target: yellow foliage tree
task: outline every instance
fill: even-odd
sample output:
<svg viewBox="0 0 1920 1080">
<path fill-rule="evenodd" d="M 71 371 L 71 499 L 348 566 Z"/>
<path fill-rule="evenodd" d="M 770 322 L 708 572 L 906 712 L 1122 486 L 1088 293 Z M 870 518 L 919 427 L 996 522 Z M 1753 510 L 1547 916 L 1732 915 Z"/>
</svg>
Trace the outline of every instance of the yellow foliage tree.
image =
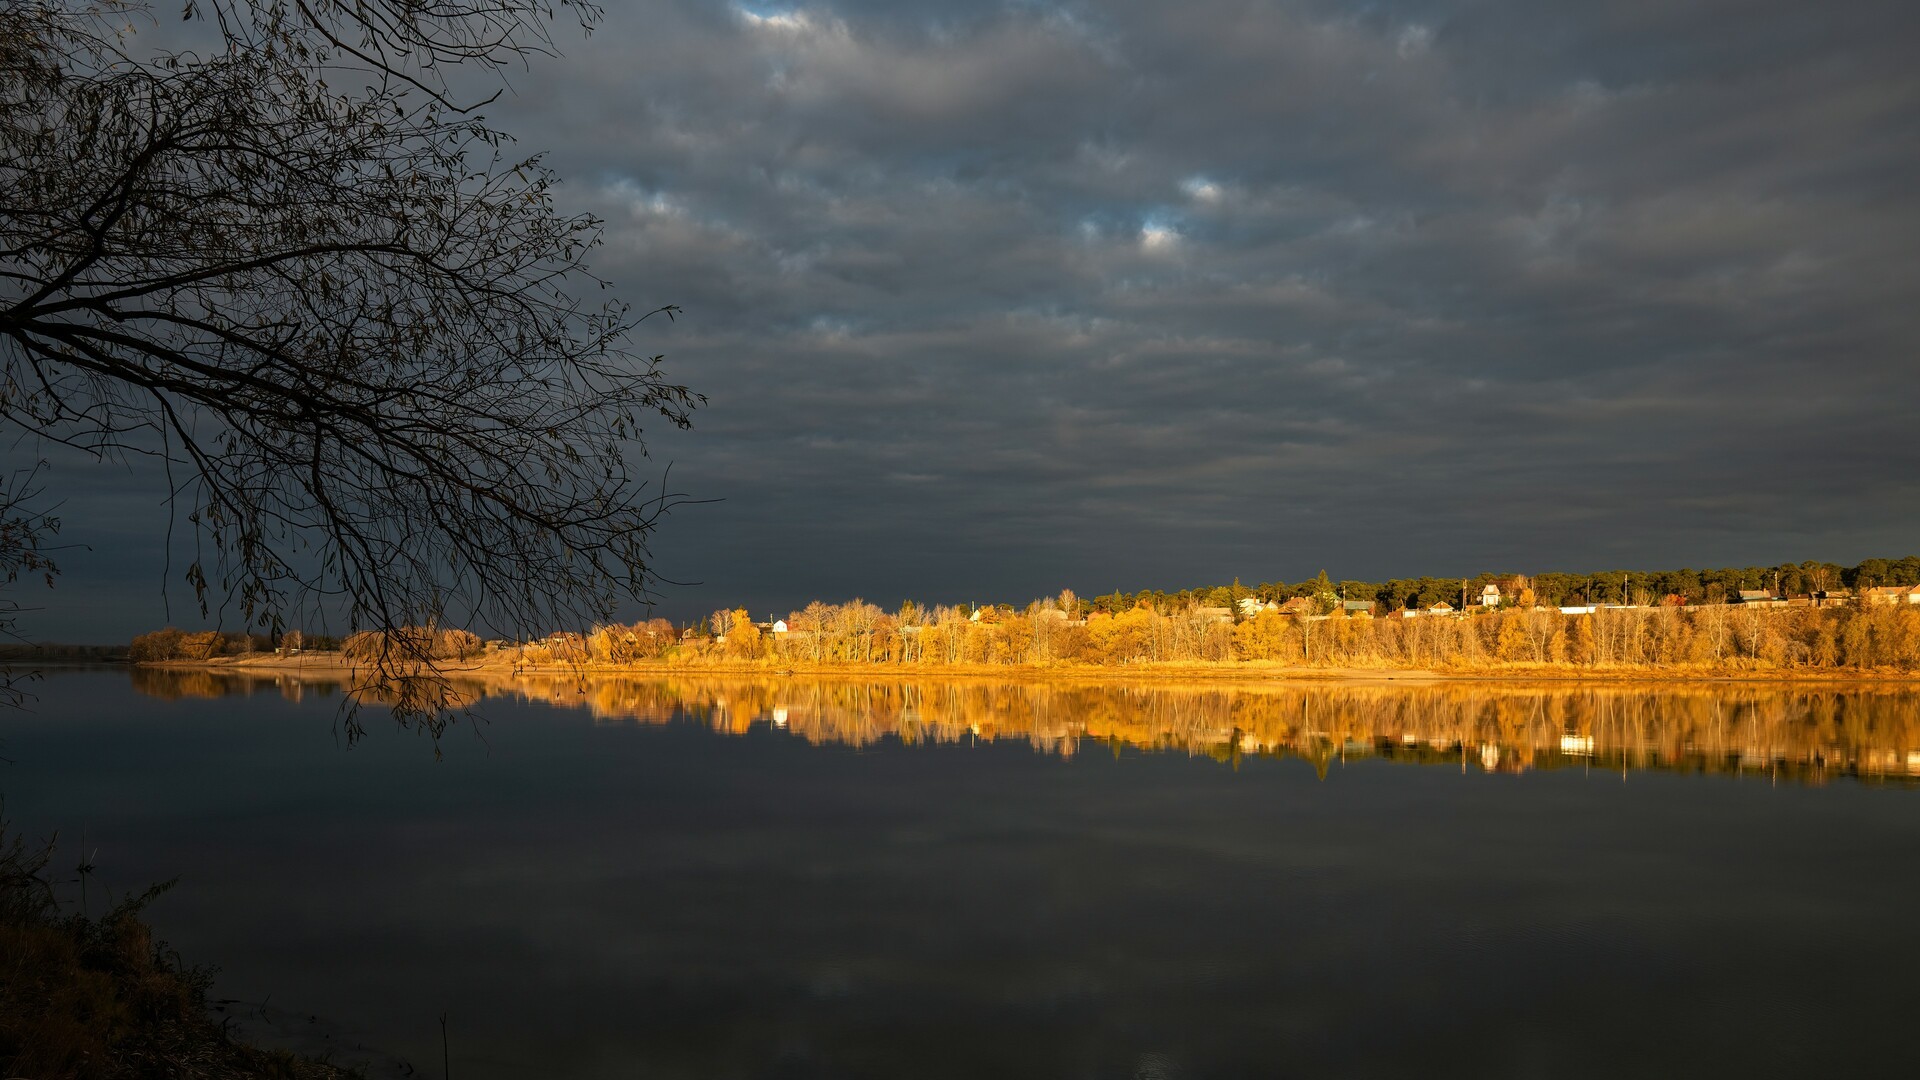
<svg viewBox="0 0 1920 1080">
<path fill-rule="evenodd" d="M 1271 610 L 1263 610 L 1233 628 L 1234 650 L 1240 658 L 1254 660 L 1274 660 L 1286 658 L 1289 653 L 1288 619 Z"/>
<path fill-rule="evenodd" d="M 1570 659 L 1575 663 L 1590 664 L 1597 660 L 1597 645 L 1593 631 L 1591 614 L 1575 616 L 1570 653 Z"/>
<path fill-rule="evenodd" d="M 1503 661 L 1516 661 L 1530 658 L 1530 643 L 1524 624 L 1524 616 L 1517 612 L 1509 612 L 1502 615 L 1496 642 L 1496 655 Z"/>
<path fill-rule="evenodd" d="M 750 659 L 760 656 L 762 641 L 762 634 L 745 609 L 734 609 L 729 613 L 728 626 L 723 640 L 726 653 L 732 657 Z"/>
</svg>

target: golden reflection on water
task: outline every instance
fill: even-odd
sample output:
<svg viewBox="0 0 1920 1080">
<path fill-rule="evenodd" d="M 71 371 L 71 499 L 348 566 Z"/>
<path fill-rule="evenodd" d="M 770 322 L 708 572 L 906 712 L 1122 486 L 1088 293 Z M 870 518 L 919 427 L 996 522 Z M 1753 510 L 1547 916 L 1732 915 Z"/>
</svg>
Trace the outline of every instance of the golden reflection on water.
<svg viewBox="0 0 1920 1080">
<path fill-rule="evenodd" d="M 1908 686 L 1827 686 L 1747 684 L 1605 685 L 1281 683 L 1233 686 L 1147 683 L 1109 684 L 962 680 L 510 675 L 450 676 L 449 687 L 461 702 L 500 696 L 588 711 L 597 722 L 655 724 L 690 721 L 736 736 L 763 726 L 818 744 L 865 746 L 890 737 L 908 745 L 1019 740 L 1043 752 L 1069 756 L 1098 747 L 1206 755 L 1226 762 L 1252 756 L 1301 758 L 1323 772 L 1332 760 L 1377 757 L 1499 772 L 1571 767 L 1729 773 L 1817 783 L 1836 776 L 1905 780 L 1920 776 L 1920 693 Z M 293 701 L 349 693 L 343 678 L 135 668 L 132 685 L 145 694 L 171 699 L 276 691 Z M 357 691 L 366 705 L 387 703 L 379 691 Z"/>
</svg>

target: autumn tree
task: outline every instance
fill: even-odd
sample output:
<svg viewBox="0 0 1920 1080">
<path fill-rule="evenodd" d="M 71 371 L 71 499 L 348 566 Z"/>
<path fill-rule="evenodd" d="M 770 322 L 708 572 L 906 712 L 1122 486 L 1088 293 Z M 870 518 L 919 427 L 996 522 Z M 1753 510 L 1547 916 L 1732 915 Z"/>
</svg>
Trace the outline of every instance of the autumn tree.
<svg viewBox="0 0 1920 1080">
<path fill-rule="evenodd" d="M 1241 658 L 1252 660 L 1273 660 L 1289 658 L 1289 620 L 1270 610 L 1262 610 L 1233 628 L 1234 648 Z"/>
<path fill-rule="evenodd" d="M 763 634 L 745 609 L 735 609 L 727 613 L 729 626 L 724 632 L 724 644 L 729 656 L 752 659 L 760 655 Z"/>
<path fill-rule="evenodd" d="M 899 660 L 909 662 L 924 657 L 924 643 L 922 637 L 928 618 L 926 611 L 912 601 L 903 601 L 894 619 L 895 627 L 900 639 Z"/>
<path fill-rule="evenodd" d="M 790 635 L 798 640 L 808 660 L 817 663 L 822 659 L 830 610 L 827 605 L 817 600 L 809 603 L 804 610 L 790 613 L 789 620 Z"/>
<path fill-rule="evenodd" d="M 1523 616 L 1517 612 L 1506 612 L 1500 617 L 1495 651 L 1499 660 L 1514 661 L 1530 658 L 1532 651 L 1531 644 Z"/>
<path fill-rule="evenodd" d="M 1059 607 L 1069 621 L 1080 621 L 1082 617 L 1082 602 L 1072 589 L 1063 589 L 1057 599 Z"/>
<path fill-rule="evenodd" d="M 1574 663 L 1591 664 L 1598 661 L 1598 649 L 1593 630 L 1593 615 L 1583 614 L 1574 617 L 1574 628 L 1570 650 L 1570 658 Z"/>
<path fill-rule="evenodd" d="M 881 609 L 856 597 L 841 607 L 839 625 L 846 639 L 846 659 L 870 662 L 876 637 L 886 626 L 887 618 Z"/>
<path fill-rule="evenodd" d="M 450 88 L 454 70 L 490 70 L 549 50 L 548 21 L 558 8 L 590 27 L 600 12 L 577 0 L 305 0 L 188 0 L 184 10 L 205 48 L 171 53 L 147 47 L 135 28 L 153 16 L 139 0 L 42 0 L 0 4 L 0 419 L 15 446 L 63 445 L 102 457 L 145 456 L 164 464 L 174 508 L 200 539 L 183 573 L 201 610 L 276 632 L 311 613 L 343 618 L 351 629 L 470 622 L 510 632 L 603 617 L 621 597 L 645 597 L 653 580 L 646 540 L 671 501 L 635 473 L 643 421 L 685 426 L 700 399 L 627 344 L 640 318 L 621 302 L 589 300 L 606 285 L 586 268 L 600 223 L 560 209 L 541 160 L 507 153 L 508 140 Z M 432 701 L 401 713 L 436 718 Z"/>
</svg>

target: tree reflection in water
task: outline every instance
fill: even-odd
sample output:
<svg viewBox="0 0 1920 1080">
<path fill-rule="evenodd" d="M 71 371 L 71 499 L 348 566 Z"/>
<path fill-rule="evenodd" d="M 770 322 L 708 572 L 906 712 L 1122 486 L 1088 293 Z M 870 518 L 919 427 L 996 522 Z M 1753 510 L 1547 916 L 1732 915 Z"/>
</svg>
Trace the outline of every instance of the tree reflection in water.
<svg viewBox="0 0 1920 1080">
<path fill-rule="evenodd" d="M 887 738 L 906 744 L 1017 740 L 1066 757 L 1098 746 L 1203 755 L 1230 762 L 1246 756 L 1298 757 L 1324 771 L 1333 760 L 1371 757 L 1506 772 L 1562 766 L 1722 773 L 1817 783 L 1835 777 L 1909 780 L 1920 776 L 1920 691 L 1899 685 L 1826 687 L 1731 684 L 1586 686 L 1454 683 L 1402 686 L 1290 683 L 1232 686 L 925 680 L 575 677 L 547 675 L 453 675 L 448 681 L 456 699 L 481 706 L 490 695 L 587 710 L 597 722 L 696 723 L 736 736 L 763 725 L 816 744 L 868 745 Z M 275 692 L 291 700 L 342 695 L 366 706 L 386 705 L 405 687 L 356 688 L 345 678 L 134 668 L 135 689 L 168 700 Z"/>
</svg>

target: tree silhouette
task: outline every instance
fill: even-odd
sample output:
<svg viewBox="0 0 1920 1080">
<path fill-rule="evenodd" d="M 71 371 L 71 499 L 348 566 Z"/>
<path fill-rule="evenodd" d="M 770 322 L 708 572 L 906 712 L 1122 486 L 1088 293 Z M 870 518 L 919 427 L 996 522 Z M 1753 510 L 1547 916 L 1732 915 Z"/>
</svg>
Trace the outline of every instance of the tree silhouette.
<svg viewBox="0 0 1920 1080">
<path fill-rule="evenodd" d="M 145 5 L 108 0 L 29 0 L 0 8 L 0 420 L 18 434 L 103 455 L 150 455 L 165 463 L 174 507 L 199 538 L 185 572 L 200 607 L 273 632 L 313 612 L 339 612 L 353 630 L 459 621 L 501 633 L 598 616 L 653 583 L 645 539 L 673 498 L 633 475 L 648 416 L 683 428 L 701 399 L 625 344 L 640 317 L 620 302 L 587 300 L 605 287 L 583 260 L 599 240 L 599 221 L 557 209 L 541 160 L 508 154 L 509 141 L 448 89 L 454 68 L 490 70 L 550 50 L 548 0 L 203 0 L 186 8 L 205 50 L 139 53 Z M 598 20 L 596 7 L 557 0 L 586 29 Z"/>
</svg>

